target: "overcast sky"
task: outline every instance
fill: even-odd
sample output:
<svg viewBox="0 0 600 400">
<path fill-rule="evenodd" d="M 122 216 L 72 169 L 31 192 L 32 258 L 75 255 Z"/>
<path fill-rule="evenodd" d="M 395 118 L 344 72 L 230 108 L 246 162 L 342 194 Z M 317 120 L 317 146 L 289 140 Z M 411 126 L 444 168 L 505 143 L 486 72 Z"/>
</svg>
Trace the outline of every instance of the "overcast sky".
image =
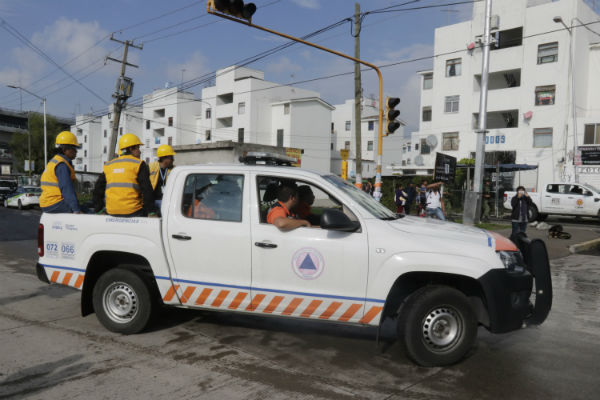
<svg viewBox="0 0 600 400">
<path fill-rule="evenodd" d="M 48 113 L 71 117 L 75 114 L 102 111 L 113 101 L 111 97 L 120 66 L 111 62 L 104 66 L 104 57 L 108 54 L 120 60 L 123 50 L 120 44 L 109 40 L 112 31 L 119 40 L 135 39 L 135 43 L 144 43 L 143 50 L 129 49 L 129 61 L 141 68 L 128 68 L 127 73 L 135 82 L 133 98 L 140 97 L 168 84 L 176 85 L 228 66 L 284 43 L 284 39 L 206 14 L 206 1 L 178 0 L 165 1 L 151 0 L 0 0 L 0 15 L 10 26 L 81 82 L 82 86 L 5 29 L 0 29 L 0 50 L 3 55 L 0 65 L 0 107 L 19 110 L 22 102 L 18 90 L 6 88 L 8 84 L 19 85 L 47 99 Z M 377 65 L 386 64 L 433 55 L 433 35 L 436 27 L 471 19 L 471 4 L 440 8 L 366 15 L 361 34 L 361 58 Z M 254 23 L 301 37 L 353 15 L 355 0 L 258 0 Z M 286 84 L 353 71 L 352 62 L 297 44 L 247 66 L 264 71 L 266 80 Z M 401 116 L 409 125 L 407 133 L 418 126 L 419 79 L 416 71 L 431 68 L 431 59 L 383 69 L 384 95 L 401 96 Z M 332 104 L 338 104 L 353 97 L 353 75 L 349 75 L 296 85 L 318 91 L 323 99 Z M 320 44 L 353 55 L 354 41 L 350 31 L 350 21 L 310 39 Z M 362 0 L 361 12 L 411 2 L 401 8 L 451 3 L 458 0 L 420 0 L 414 1 Z M 374 72 L 363 73 L 364 96 L 378 94 Z M 22 110 L 42 111 L 40 101 L 23 92 Z M 198 97 L 206 83 L 190 88 Z"/>
</svg>

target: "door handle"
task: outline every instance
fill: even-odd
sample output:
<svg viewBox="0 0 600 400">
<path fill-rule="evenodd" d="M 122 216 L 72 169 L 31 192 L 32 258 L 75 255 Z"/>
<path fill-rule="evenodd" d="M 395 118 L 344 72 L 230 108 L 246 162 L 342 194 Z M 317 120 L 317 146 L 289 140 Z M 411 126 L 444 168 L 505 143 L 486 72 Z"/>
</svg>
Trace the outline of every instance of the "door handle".
<svg viewBox="0 0 600 400">
<path fill-rule="evenodd" d="M 266 242 L 255 242 L 255 246 L 263 248 L 276 248 L 277 246 L 277 245 L 272 243 Z"/>
<path fill-rule="evenodd" d="M 178 234 L 174 234 L 173 233 L 172 238 L 179 240 L 183 240 L 188 241 L 186 240 L 191 240 L 191 236 L 184 235 Z"/>
<path fill-rule="evenodd" d="M 568 197 L 569 199 L 573 199 L 575 197 Z"/>
<path fill-rule="evenodd" d="M 545 197 L 552 197 L 550 195 L 546 195 Z"/>
</svg>

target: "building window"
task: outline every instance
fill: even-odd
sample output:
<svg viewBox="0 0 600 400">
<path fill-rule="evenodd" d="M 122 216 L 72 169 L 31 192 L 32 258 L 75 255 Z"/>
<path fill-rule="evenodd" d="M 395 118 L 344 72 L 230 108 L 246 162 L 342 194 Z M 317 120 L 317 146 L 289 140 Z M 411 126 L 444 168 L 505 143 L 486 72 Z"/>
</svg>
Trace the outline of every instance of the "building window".
<svg viewBox="0 0 600 400">
<path fill-rule="evenodd" d="M 206 108 L 205 115 L 206 119 L 210 119 L 211 117 L 211 110 L 209 107 L 207 110 Z"/>
<path fill-rule="evenodd" d="M 407 150 L 406 146 L 403 146 L 402 151 L 402 153 L 406 153 L 407 151 Z"/>
<path fill-rule="evenodd" d="M 277 132 L 277 139 L 276 137 L 277 143 L 277 147 L 283 147 L 284 131 L 283 129 L 278 129 Z"/>
<path fill-rule="evenodd" d="M 550 43 L 542 44 L 538 45 L 537 64 L 551 63 L 558 61 L 558 42 L 554 42 Z"/>
<path fill-rule="evenodd" d="M 600 124 L 586 124 L 585 126 L 584 141 L 584 145 L 600 144 Z"/>
<path fill-rule="evenodd" d="M 451 59 L 446 61 L 446 77 L 460 76 L 461 74 L 461 58 L 456 58 L 458 59 Z"/>
<path fill-rule="evenodd" d="M 552 138 L 553 128 L 537 128 L 533 130 L 533 147 L 538 148 L 552 147 Z"/>
<path fill-rule="evenodd" d="M 345 145 L 344 146 L 345 150 L 350 150 L 350 145 L 351 145 L 350 141 L 345 141 Z"/>
<path fill-rule="evenodd" d="M 238 142 L 240 143 L 244 143 L 244 128 L 238 128 Z"/>
<path fill-rule="evenodd" d="M 410 165 L 411 164 L 411 160 L 409 157 L 406 161 L 406 165 Z"/>
<path fill-rule="evenodd" d="M 154 114 L 154 118 L 164 118 L 165 116 L 165 109 L 155 109 L 153 113 Z"/>
<path fill-rule="evenodd" d="M 206 130 L 205 133 L 205 139 L 206 141 L 210 141 L 211 139 L 211 130 Z"/>
<path fill-rule="evenodd" d="M 168 145 L 171 146 L 172 144 L 172 137 L 168 137 Z"/>
<path fill-rule="evenodd" d="M 432 89 L 433 85 L 433 73 L 428 73 L 423 75 L 423 90 L 425 90 Z"/>
<path fill-rule="evenodd" d="M 119 135 L 123 135 L 123 129 L 121 126 L 119 130 Z"/>
<path fill-rule="evenodd" d="M 419 143 L 415 143 L 414 150 L 417 151 L 419 150 Z M 409 150 L 410 152 L 410 149 Z"/>
<path fill-rule="evenodd" d="M 346 131 L 350 131 L 351 129 L 351 121 L 346 121 L 345 124 L 345 129 Z"/>
<path fill-rule="evenodd" d="M 172 127 L 173 125 L 173 117 L 168 117 L 168 126 Z"/>
<path fill-rule="evenodd" d="M 373 131 L 374 129 L 374 121 L 368 121 L 368 131 Z"/>
<path fill-rule="evenodd" d="M 286 115 L 290 113 L 290 105 L 291 104 L 288 103 L 284 104 L 284 114 L 286 114 Z"/>
<path fill-rule="evenodd" d="M 107 130 L 104 130 L 104 138 L 108 137 L 107 136 Z"/>
<path fill-rule="evenodd" d="M 84 150 L 84 157 L 87 157 L 87 150 Z"/>
<path fill-rule="evenodd" d="M 334 122 L 331 122 L 331 134 L 334 134 Z"/>
<path fill-rule="evenodd" d="M 106 154 L 107 152 L 107 146 L 104 146 L 103 150 L 103 154 Z"/>
<path fill-rule="evenodd" d="M 330 143 L 330 150 L 334 150 L 334 143 L 332 143 L 334 142 Z"/>
<path fill-rule="evenodd" d="M 87 135 L 85 135 L 84 138 L 84 143 L 87 143 Z"/>
<path fill-rule="evenodd" d="M 151 127 L 151 122 L 150 120 L 146 120 L 146 128 L 148 131 Z"/>
<path fill-rule="evenodd" d="M 420 143 L 421 147 L 421 153 L 419 154 L 430 154 L 430 148 L 426 141 L 426 139 L 421 139 Z"/>
<path fill-rule="evenodd" d="M 422 112 L 422 121 L 425 122 L 430 122 L 432 119 L 432 110 L 431 106 L 426 106 L 428 107 L 423 107 Z"/>
<path fill-rule="evenodd" d="M 145 143 L 146 148 L 149 148 L 150 146 L 150 139 L 146 139 L 146 145 Z"/>
<path fill-rule="evenodd" d="M 402 166 L 406 166 L 406 160 L 402 160 L 401 164 Z"/>
<path fill-rule="evenodd" d="M 372 151 L 373 149 L 373 141 L 368 141 L 367 144 L 367 151 Z"/>
<path fill-rule="evenodd" d="M 458 113 L 459 111 L 459 98 L 460 96 L 456 95 L 458 96 L 446 96 L 445 99 L 445 105 L 444 112 L 447 113 Z"/>
<path fill-rule="evenodd" d="M 238 115 L 242 115 L 245 114 L 245 102 L 242 102 L 238 103 Z"/>
<path fill-rule="evenodd" d="M 535 92 L 535 105 L 553 105 L 555 101 L 555 85 L 551 85 L 547 86 L 540 86 L 536 87 Z"/>
<path fill-rule="evenodd" d="M 407 145 L 407 152 L 410 152 L 411 150 L 411 145 L 409 142 Z"/>
<path fill-rule="evenodd" d="M 459 133 L 457 132 L 451 132 L 447 133 L 443 133 L 443 150 L 446 151 L 455 151 L 459 149 Z"/>
</svg>

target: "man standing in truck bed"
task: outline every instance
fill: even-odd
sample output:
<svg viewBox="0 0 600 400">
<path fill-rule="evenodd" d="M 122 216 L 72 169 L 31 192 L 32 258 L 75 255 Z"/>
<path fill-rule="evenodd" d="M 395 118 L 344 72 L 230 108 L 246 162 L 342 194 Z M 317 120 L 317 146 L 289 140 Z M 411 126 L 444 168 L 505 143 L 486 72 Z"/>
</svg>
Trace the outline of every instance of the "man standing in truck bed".
<svg viewBox="0 0 600 400">
<path fill-rule="evenodd" d="M 140 148 L 141 142 L 137 136 L 131 133 L 127 133 L 119 139 L 119 151 L 124 154 L 106 163 L 104 167 L 104 171 L 96 183 L 94 190 L 94 203 L 96 211 L 100 211 L 105 203 L 107 213 L 112 216 L 123 217 L 156 216 L 152 186 L 150 182 L 148 165 L 140 159 L 141 152 Z"/>
</svg>

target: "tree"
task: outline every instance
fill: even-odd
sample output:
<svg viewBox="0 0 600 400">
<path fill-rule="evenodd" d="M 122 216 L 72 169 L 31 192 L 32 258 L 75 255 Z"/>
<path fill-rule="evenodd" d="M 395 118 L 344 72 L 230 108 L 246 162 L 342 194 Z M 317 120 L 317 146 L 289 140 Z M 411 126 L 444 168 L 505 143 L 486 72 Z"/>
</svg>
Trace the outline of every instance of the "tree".
<svg viewBox="0 0 600 400">
<path fill-rule="evenodd" d="M 31 135 L 31 157 L 34 162 L 34 174 L 41 174 L 45 168 L 44 161 L 44 150 L 43 146 L 44 140 L 44 131 L 43 114 L 35 113 L 29 113 L 29 128 Z M 10 144 L 13 155 L 17 161 L 17 172 L 24 172 L 24 161 L 28 159 L 29 152 L 28 147 L 28 142 L 29 136 L 28 132 L 14 133 Z M 58 133 L 61 131 L 62 127 L 54 117 L 47 115 L 47 146 L 48 160 L 52 157 L 55 152 L 55 139 Z"/>
</svg>

